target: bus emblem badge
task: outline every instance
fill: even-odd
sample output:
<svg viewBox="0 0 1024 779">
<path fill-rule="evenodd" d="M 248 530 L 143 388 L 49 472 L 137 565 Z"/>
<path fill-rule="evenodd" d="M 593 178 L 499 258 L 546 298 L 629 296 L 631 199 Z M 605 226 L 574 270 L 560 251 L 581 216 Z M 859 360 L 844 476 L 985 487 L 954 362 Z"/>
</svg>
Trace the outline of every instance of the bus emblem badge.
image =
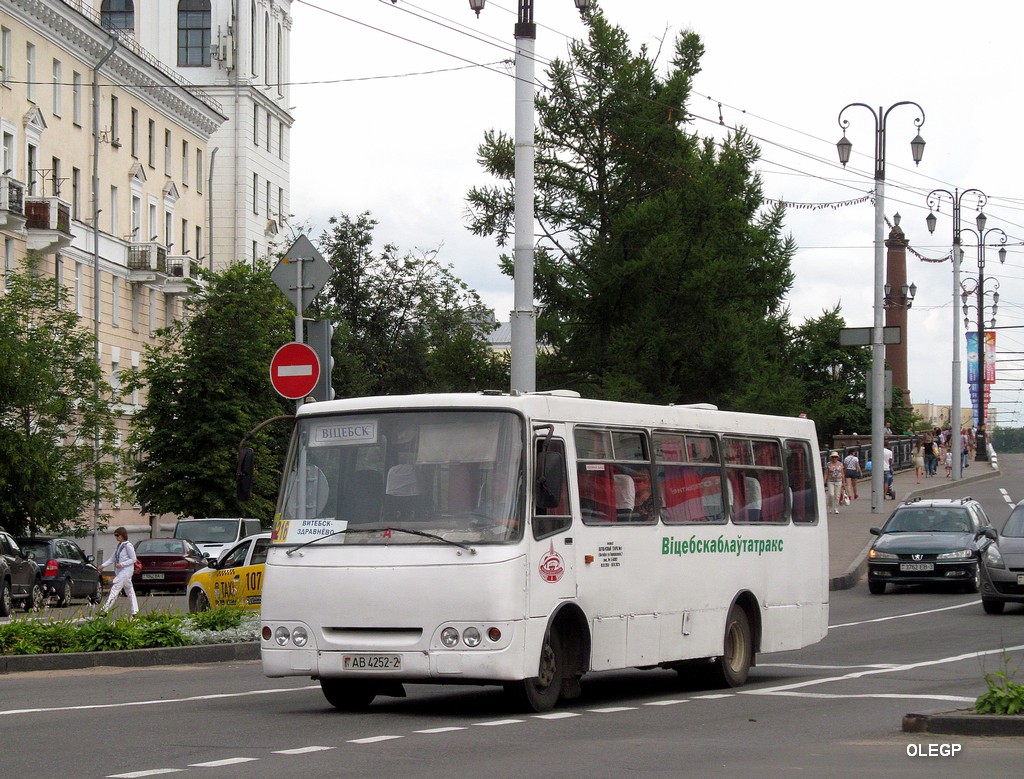
<svg viewBox="0 0 1024 779">
<path fill-rule="evenodd" d="M 548 551 L 542 558 L 539 565 L 539 571 L 544 581 L 553 583 L 559 581 L 563 576 L 565 571 L 563 558 L 553 549 L 553 541 Z"/>
</svg>

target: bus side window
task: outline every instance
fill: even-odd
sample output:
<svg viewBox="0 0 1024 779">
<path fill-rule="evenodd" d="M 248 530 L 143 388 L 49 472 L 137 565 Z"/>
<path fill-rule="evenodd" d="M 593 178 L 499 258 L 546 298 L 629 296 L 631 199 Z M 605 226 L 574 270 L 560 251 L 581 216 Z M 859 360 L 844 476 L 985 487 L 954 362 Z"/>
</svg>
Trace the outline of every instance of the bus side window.
<svg viewBox="0 0 1024 779">
<path fill-rule="evenodd" d="M 534 537 L 538 540 L 555 534 L 569 528 L 571 524 L 571 515 L 569 506 L 564 442 L 559 439 L 538 439 L 536 443 L 534 472 L 539 473 L 543 449 L 546 445 L 549 452 L 559 455 L 561 466 L 560 490 L 557 499 L 557 505 L 549 506 L 551 499 L 547 495 L 543 501 L 536 498 L 532 501 L 534 514 L 532 523 Z M 540 489 L 539 485 L 534 488 Z"/>
<path fill-rule="evenodd" d="M 817 522 L 815 476 L 817 468 L 812 470 L 810 450 L 806 442 L 789 440 L 786 443 L 786 467 L 791 504 L 792 522 L 800 524 L 813 524 Z"/>
</svg>

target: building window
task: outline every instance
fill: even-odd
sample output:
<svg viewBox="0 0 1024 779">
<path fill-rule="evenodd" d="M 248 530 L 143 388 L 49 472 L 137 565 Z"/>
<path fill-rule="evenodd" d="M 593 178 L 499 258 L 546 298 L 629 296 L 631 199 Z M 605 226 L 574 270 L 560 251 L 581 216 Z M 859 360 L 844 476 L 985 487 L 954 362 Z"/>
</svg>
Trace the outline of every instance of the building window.
<svg viewBox="0 0 1024 779">
<path fill-rule="evenodd" d="M 75 270 L 75 289 L 74 293 L 75 309 L 75 313 L 81 317 L 83 308 L 83 298 L 84 292 L 83 288 L 84 282 L 84 266 L 80 263 L 76 263 Z"/>
<path fill-rule="evenodd" d="M 110 131 L 111 145 L 115 147 L 120 147 L 119 132 L 119 123 L 118 119 L 119 113 L 119 101 L 117 96 L 112 95 L 110 102 L 111 111 L 110 124 Z"/>
<path fill-rule="evenodd" d="M 284 155 L 285 136 L 284 133 L 285 127 L 284 122 L 280 122 L 278 126 L 278 153 L 279 159 L 283 159 Z"/>
<path fill-rule="evenodd" d="M 189 144 L 186 139 L 182 144 L 181 169 L 182 167 L 182 182 L 184 186 L 188 186 L 190 179 L 189 152 Z"/>
<path fill-rule="evenodd" d="M 133 108 L 131 110 L 131 140 L 130 147 L 132 158 L 138 158 L 139 144 L 139 113 L 137 109 Z"/>
<path fill-rule="evenodd" d="M 266 115 L 266 146 L 268 153 L 271 152 L 272 124 L 272 117 L 269 110 Z"/>
<path fill-rule="evenodd" d="M 196 148 L 196 187 L 197 193 L 201 194 L 203 191 L 204 169 L 203 150 L 200 148 Z"/>
<path fill-rule="evenodd" d="M 121 279 L 115 275 L 111 279 L 112 296 L 111 297 L 111 323 L 114 328 L 119 328 L 119 323 L 121 303 Z"/>
<path fill-rule="evenodd" d="M 202 226 L 195 226 L 195 235 L 194 256 L 197 262 L 204 258 L 202 251 Z"/>
<path fill-rule="evenodd" d="M 134 32 L 134 5 L 133 0 L 103 0 L 101 4 L 101 24 L 104 29 L 125 30 Z"/>
<path fill-rule="evenodd" d="M 254 105 L 253 122 L 253 142 L 255 147 L 259 148 L 259 107 Z"/>
<path fill-rule="evenodd" d="M 266 181 L 266 211 L 268 218 L 271 218 L 272 212 L 272 186 L 270 181 Z"/>
<path fill-rule="evenodd" d="M 52 112 L 54 116 L 61 116 L 62 111 L 61 98 L 61 76 L 62 66 L 59 60 L 54 59 L 52 65 L 53 94 L 52 97 Z"/>
<path fill-rule="evenodd" d="M 277 220 L 280 226 L 284 221 L 283 188 L 278 187 L 277 208 Z"/>
<path fill-rule="evenodd" d="M 0 83 L 5 83 L 10 79 L 11 65 L 11 30 L 3 26 L 0 30 Z"/>
<path fill-rule="evenodd" d="M 278 95 L 283 95 L 283 65 L 284 61 L 283 42 L 283 34 L 280 24 L 277 27 L 277 57 L 276 61 L 277 69 L 277 89 Z"/>
<path fill-rule="evenodd" d="M 118 235 L 118 188 L 115 186 L 111 186 L 110 191 L 110 226 L 109 230 L 111 235 L 116 236 Z"/>
<path fill-rule="evenodd" d="M 51 194 L 55 197 L 60 197 L 62 185 L 61 168 L 61 159 L 54 157 L 51 160 Z"/>
<path fill-rule="evenodd" d="M 29 101 L 35 102 L 35 82 L 36 78 L 35 67 L 36 47 L 29 42 L 26 46 L 26 96 Z"/>
<path fill-rule="evenodd" d="M 170 130 L 165 130 L 164 157 L 165 175 L 170 176 L 171 174 L 171 151 L 172 139 Z"/>
<path fill-rule="evenodd" d="M 210 52 L 211 42 L 211 4 L 209 0 L 179 0 L 178 7 L 178 66 L 209 66 L 211 62 Z"/>
<path fill-rule="evenodd" d="M 264 19 L 264 79 L 265 83 L 269 83 L 271 76 L 271 52 L 270 39 L 271 31 L 270 18 L 269 14 L 265 14 Z"/>
<path fill-rule="evenodd" d="M 71 215 L 73 219 L 81 220 L 80 210 L 81 190 L 81 170 L 74 166 L 72 169 L 71 183 L 72 187 L 71 208 L 72 212 Z"/>
<path fill-rule="evenodd" d="M 148 330 L 151 337 L 155 334 L 157 320 L 156 303 L 156 290 L 150 288 L 148 291 L 149 317 Z"/>
<path fill-rule="evenodd" d="M 187 245 L 189 234 L 189 223 L 187 219 L 181 219 L 181 230 L 180 234 L 182 237 L 180 253 L 186 257 L 189 253 L 189 249 Z"/>
<path fill-rule="evenodd" d="M 82 78 L 81 74 L 77 72 L 73 72 L 72 82 L 73 102 L 73 121 L 76 126 L 81 126 L 82 122 L 82 109 L 83 105 L 82 94 Z"/>
<path fill-rule="evenodd" d="M 251 24 L 250 33 L 250 68 L 251 74 L 255 76 L 257 71 L 257 42 L 258 38 L 257 33 L 257 11 L 255 2 L 252 1 L 250 11 Z"/>
<path fill-rule="evenodd" d="M 258 207 L 259 206 L 258 199 L 259 193 L 258 174 L 254 172 L 252 185 L 253 187 L 252 204 L 253 214 L 259 214 Z"/>
<path fill-rule="evenodd" d="M 155 168 L 155 154 L 156 130 L 155 121 L 149 118 L 148 123 L 148 166 L 151 168 Z"/>
</svg>

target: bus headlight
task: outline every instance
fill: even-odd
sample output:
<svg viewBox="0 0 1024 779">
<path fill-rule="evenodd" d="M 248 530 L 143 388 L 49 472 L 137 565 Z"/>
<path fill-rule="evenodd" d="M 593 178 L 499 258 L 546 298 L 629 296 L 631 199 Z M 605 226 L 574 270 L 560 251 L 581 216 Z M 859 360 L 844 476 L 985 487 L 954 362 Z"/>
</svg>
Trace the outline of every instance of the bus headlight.
<svg viewBox="0 0 1024 779">
<path fill-rule="evenodd" d="M 443 645 L 448 648 L 453 648 L 459 643 L 459 634 L 457 629 L 453 627 L 445 627 L 441 633 L 440 638 Z"/>
<path fill-rule="evenodd" d="M 301 647 L 305 646 L 308 640 L 308 635 L 305 629 L 301 627 L 296 627 L 292 632 L 292 641 L 296 647 Z"/>
<path fill-rule="evenodd" d="M 476 627 L 468 627 L 463 633 L 462 638 L 466 645 L 471 648 L 479 646 L 481 642 L 481 635 L 479 631 Z"/>
</svg>

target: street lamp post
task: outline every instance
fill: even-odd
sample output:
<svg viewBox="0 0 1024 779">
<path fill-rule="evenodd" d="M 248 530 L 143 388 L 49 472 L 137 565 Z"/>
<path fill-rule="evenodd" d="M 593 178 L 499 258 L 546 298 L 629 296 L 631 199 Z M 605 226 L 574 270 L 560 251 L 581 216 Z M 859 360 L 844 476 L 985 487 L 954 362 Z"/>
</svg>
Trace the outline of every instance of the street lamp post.
<svg viewBox="0 0 1024 779">
<path fill-rule="evenodd" d="M 977 305 L 978 370 L 977 393 L 977 408 L 976 461 L 981 462 L 988 461 L 987 444 L 986 404 L 985 399 L 986 372 L 985 357 L 986 347 L 984 313 L 985 279 L 985 242 L 990 234 L 996 233 L 1001 236 L 999 254 L 1000 263 L 1004 263 L 1006 256 L 1005 244 L 1007 240 L 1005 232 L 999 228 L 984 229 L 987 219 L 982 210 L 976 218 L 977 231 L 967 228 L 962 228 L 976 235 L 978 250 Z M 995 306 L 998 301 L 998 291 L 993 296 L 993 327 L 994 329 Z M 967 308 L 966 299 L 963 306 Z"/>
<path fill-rule="evenodd" d="M 872 341 L 871 425 L 872 457 L 872 513 L 879 513 L 884 493 L 884 349 L 883 341 L 885 264 L 884 259 L 884 199 L 886 123 L 890 112 L 898 106 L 911 105 L 917 108 L 921 116 L 913 121 L 918 130 L 925 122 L 925 114 L 920 105 L 911 101 L 901 101 L 884 110 L 880 106 L 877 112 L 866 103 L 850 103 L 839 112 L 838 121 L 844 135 L 837 145 L 840 162 L 845 167 L 850 158 L 852 143 L 846 137 L 849 120 L 843 120 L 843 114 L 852 107 L 862 107 L 871 113 L 875 122 L 874 174 L 875 224 L 874 310 Z M 911 142 L 912 155 L 916 165 L 922 160 L 925 143 L 919 132 Z"/>
<path fill-rule="evenodd" d="M 963 198 L 969 194 L 977 196 L 979 213 L 987 202 L 987 196 L 980 189 L 970 188 L 963 191 L 956 189 L 952 192 L 939 188 L 930 192 L 926 199 L 930 210 L 925 220 L 930 233 L 934 233 L 937 220 L 935 213 L 941 205 L 943 197 L 949 198 L 952 204 L 953 216 L 953 241 L 951 254 L 953 267 L 953 350 L 952 373 L 952 401 L 950 417 L 951 431 L 956 432 L 953 436 L 953 481 L 962 479 L 962 443 L 960 434 L 961 424 L 961 375 L 959 318 L 956 312 L 956 300 L 961 291 L 960 275 L 962 260 L 961 237 L 961 206 Z"/>
<path fill-rule="evenodd" d="M 532 392 L 536 390 L 536 310 L 534 306 L 534 138 L 535 56 L 536 27 L 533 16 L 534 0 L 518 0 L 518 17 L 514 33 L 516 42 L 515 61 L 514 200 L 514 307 L 511 313 L 511 391 Z M 582 17 L 591 4 L 591 0 L 573 0 Z M 470 8 L 479 15 L 485 4 L 485 0 L 469 0 Z"/>
</svg>

